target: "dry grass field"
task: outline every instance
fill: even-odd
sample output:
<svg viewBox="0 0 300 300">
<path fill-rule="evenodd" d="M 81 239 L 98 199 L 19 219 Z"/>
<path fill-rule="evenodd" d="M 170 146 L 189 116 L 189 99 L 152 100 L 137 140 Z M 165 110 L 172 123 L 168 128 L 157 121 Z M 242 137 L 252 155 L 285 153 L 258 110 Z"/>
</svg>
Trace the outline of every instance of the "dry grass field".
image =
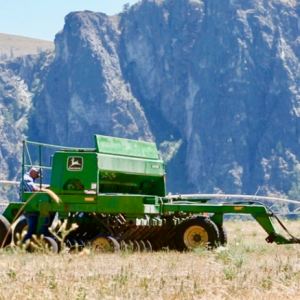
<svg viewBox="0 0 300 300">
<path fill-rule="evenodd" d="M 164 251 L 153 253 L 138 253 L 122 252 L 111 254 L 96 253 L 88 249 L 78 253 L 43 254 L 39 253 L 31 254 L 20 251 L 13 253 L 4 249 L 0 254 L 0 299 L 61 299 L 87 300 L 98 299 L 217 299 L 298 299 L 300 292 L 300 245 L 279 245 L 265 243 L 266 235 L 259 225 L 252 221 L 225 222 L 229 242 L 226 248 L 221 248 L 211 251 L 200 249 L 187 253 L 183 253 Z M 300 236 L 300 221 L 289 222 L 285 221 L 286 225 L 294 235 Z"/>
<path fill-rule="evenodd" d="M 54 43 L 50 41 L 47 41 L 36 39 L 20 36 L 6 34 L 0 33 L 0 61 L 1 59 L 1 54 L 3 57 L 4 53 L 9 59 L 13 54 L 13 57 L 30 54 L 38 54 L 38 49 L 44 51 L 48 49 L 54 49 Z"/>
</svg>

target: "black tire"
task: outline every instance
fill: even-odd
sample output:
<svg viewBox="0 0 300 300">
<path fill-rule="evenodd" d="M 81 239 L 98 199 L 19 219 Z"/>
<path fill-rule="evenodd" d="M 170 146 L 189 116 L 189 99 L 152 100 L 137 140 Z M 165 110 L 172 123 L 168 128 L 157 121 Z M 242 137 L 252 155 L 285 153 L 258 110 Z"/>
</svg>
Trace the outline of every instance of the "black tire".
<svg viewBox="0 0 300 300">
<path fill-rule="evenodd" d="M 28 226 L 27 221 L 25 217 L 22 217 L 18 219 L 14 227 L 13 234 L 12 236 L 14 244 L 17 245 L 17 242 L 21 240 L 22 239 L 22 235 L 24 235 L 24 231 L 25 231 L 27 227 L 27 231 L 28 230 Z"/>
<path fill-rule="evenodd" d="M 59 252 L 59 248 L 58 244 L 54 238 L 53 237 L 45 236 L 43 238 L 41 237 L 37 237 L 39 238 L 34 237 L 27 241 L 26 240 L 25 246 L 26 244 L 26 251 L 30 253 L 55 253 L 55 254 Z M 30 243 L 27 242 L 30 241 Z"/>
<path fill-rule="evenodd" d="M 227 244 L 228 239 L 227 238 L 227 232 L 223 225 L 218 225 L 216 224 L 217 227 L 219 232 L 219 244 L 222 246 L 226 246 Z"/>
<path fill-rule="evenodd" d="M 0 247 L 4 247 L 10 244 L 12 239 L 12 235 L 9 222 L 8 221 L 3 215 L 0 215 Z"/>
<path fill-rule="evenodd" d="M 194 218 L 187 220 L 180 224 L 177 230 L 175 240 L 178 251 L 192 250 L 199 247 L 203 247 L 209 249 L 217 247 L 219 243 L 219 231 L 216 225 L 209 217 L 199 216 Z"/>
</svg>

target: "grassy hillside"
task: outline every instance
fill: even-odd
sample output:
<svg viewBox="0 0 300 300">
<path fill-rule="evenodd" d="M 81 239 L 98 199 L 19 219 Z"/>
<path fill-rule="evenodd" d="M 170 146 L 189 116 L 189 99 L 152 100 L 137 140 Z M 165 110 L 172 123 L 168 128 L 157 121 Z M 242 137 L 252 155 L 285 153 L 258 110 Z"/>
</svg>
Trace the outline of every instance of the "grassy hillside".
<svg viewBox="0 0 300 300">
<path fill-rule="evenodd" d="M 228 246 L 211 251 L 199 249 L 193 252 L 183 253 L 164 251 L 153 253 L 138 253 L 122 252 L 110 254 L 104 253 L 96 253 L 92 250 L 85 250 L 79 253 L 43 254 L 33 254 L 1 250 L 0 255 L 0 269 L 1 299 L 96 299 L 160 299 L 164 300 L 197 299 L 226 299 L 265 300 L 298 299 L 300 290 L 300 264 L 299 245 L 282 245 L 268 244 L 265 240 L 266 234 L 256 222 L 226 222 L 225 226 L 228 233 Z M 293 234 L 299 236 L 299 222 L 284 222 Z"/>
<path fill-rule="evenodd" d="M 20 56 L 30 54 L 35 54 L 41 51 L 48 49 L 54 49 L 54 42 L 36 39 L 20 36 L 6 34 L 0 33 L 0 60 L 2 59 Z"/>
</svg>

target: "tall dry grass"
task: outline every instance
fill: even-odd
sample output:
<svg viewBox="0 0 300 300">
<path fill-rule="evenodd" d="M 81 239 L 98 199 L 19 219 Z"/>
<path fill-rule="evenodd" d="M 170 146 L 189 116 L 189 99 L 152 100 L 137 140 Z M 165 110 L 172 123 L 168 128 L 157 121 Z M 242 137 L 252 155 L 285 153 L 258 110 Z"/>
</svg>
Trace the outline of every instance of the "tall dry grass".
<svg viewBox="0 0 300 300">
<path fill-rule="evenodd" d="M 41 253 L 31 254 L 21 251 L 15 255 L 8 251 L 3 251 L 0 255 L 0 299 L 72 299 L 76 300 L 109 299 L 257 299 L 298 299 L 300 294 L 300 245 L 277 245 L 269 244 L 264 241 L 266 234 L 256 222 L 239 222 L 225 222 L 229 238 L 228 246 L 212 251 L 208 251 L 200 249 L 187 253 L 170 252 L 166 251 L 153 253 L 136 253 L 122 252 L 111 254 L 98 254 L 88 250 L 78 253 L 45 254 Z M 300 236 L 300 222 L 287 222 L 287 225 L 296 236 Z"/>
</svg>

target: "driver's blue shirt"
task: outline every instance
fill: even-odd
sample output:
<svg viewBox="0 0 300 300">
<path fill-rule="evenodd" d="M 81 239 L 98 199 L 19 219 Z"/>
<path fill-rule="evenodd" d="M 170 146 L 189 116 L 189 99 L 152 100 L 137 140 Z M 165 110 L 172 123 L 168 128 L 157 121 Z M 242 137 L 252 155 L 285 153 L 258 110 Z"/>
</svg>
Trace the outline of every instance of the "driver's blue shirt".
<svg viewBox="0 0 300 300">
<path fill-rule="evenodd" d="M 24 174 L 23 181 L 23 185 L 24 191 L 30 192 L 34 190 L 36 186 L 35 185 L 35 180 L 30 176 L 29 172 L 27 172 Z M 21 183 L 19 193 L 20 197 L 20 201 L 22 201 L 22 181 Z"/>
</svg>

